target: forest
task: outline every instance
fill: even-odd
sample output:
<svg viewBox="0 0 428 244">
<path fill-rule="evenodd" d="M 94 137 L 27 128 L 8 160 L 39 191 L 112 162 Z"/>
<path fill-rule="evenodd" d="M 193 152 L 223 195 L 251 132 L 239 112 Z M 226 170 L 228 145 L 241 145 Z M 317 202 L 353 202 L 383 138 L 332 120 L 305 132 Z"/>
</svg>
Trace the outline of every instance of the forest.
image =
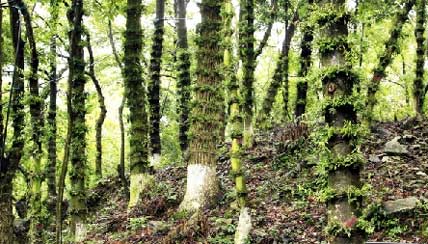
<svg viewBox="0 0 428 244">
<path fill-rule="evenodd" d="M 428 81 L 427 0 L 90 0 L 0 0 L 0 244 L 88 243 L 209 244 L 361 244 L 428 243 Z"/>
</svg>

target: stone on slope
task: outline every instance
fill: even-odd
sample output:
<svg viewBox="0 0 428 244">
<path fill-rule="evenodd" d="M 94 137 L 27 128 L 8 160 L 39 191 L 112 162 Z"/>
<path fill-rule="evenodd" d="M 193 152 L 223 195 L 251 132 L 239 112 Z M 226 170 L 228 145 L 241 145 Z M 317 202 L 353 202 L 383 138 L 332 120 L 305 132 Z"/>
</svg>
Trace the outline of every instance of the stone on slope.
<svg viewBox="0 0 428 244">
<path fill-rule="evenodd" d="M 391 214 L 406 211 L 411 210 L 415 208 L 419 203 L 420 202 L 418 198 L 414 197 L 410 197 L 402 199 L 388 201 L 384 202 L 383 206 L 387 214 Z"/>
<path fill-rule="evenodd" d="M 406 147 L 406 146 L 403 145 L 398 141 L 402 138 L 398 136 L 399 137 L 396 137 L 392 140 L 386 143 L 385 146 L 384 151 L 386 154 L 393 155 L 405 155 L 409 154 L 409 152 Z"/>
</svg>

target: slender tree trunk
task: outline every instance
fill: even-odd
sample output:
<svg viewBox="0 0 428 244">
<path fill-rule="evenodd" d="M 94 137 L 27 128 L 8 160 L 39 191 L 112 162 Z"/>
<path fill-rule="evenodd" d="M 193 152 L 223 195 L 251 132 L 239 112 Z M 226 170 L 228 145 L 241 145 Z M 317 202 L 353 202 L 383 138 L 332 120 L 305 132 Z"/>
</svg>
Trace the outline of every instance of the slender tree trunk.
<svg viewBox="0 0 428 244">
<path fill-rule="evenodd" d="M 164 0 L 156 0 L 156 18 L 154 22 L 155 30 L 153 36 L 153 41 L 151 55 L 150 66 L 149 70 L 150 70 L 149 96 L 150 112 L 150 136 L 151 158 L 151 165 L 158 165 L 160 162 L 161 149 L 160 128 L 160 101 L 159 103 L 160 95 L 160 75 L 162 60 L 163 41 L 164 27 L 164 18 L 165 4 Z"/>
<path fill-rule="evenodd" d="M 18 7 L 20 7 L 23 18 L 25 22 L 26 30 L 26 35 L 28 39 L 31 53 L 29 82 L 30 96 L 29 104 L 32 129 L 32 140 L 34 144 L 32 148 L 33 166 L 33 176 L 30 180 L 31 187 L 30 204 L 30 239 L 31 243 L 43 243 L 43 238 L 42 238 L 44 226 L 42 212 L 41 191 L 41 187 L 43 176 L 41 161 L 42 153 L 42 140 L 43 116 L 42 112 L 43 102 L 39 94 L 38 70 L 39 64 L 38 54 L 31 21 L 31 17 L 28 11 L 26 4 L 21 0 L 17 0 L 16 3 Z"/>
<path fill-rule="evenodd" d="M 57 135 L 56 112 L 57 114 L 57 81 L 58 83 L 56 55 L 57 49 L 57 35 L 58 9 L 58 0 L 51 0 L 50 4 L 51 22 L 51 34 L 49 60 L 50 65 L 49 84 L 49 105 L 47 117 L 47 135 L 48 157 L 47 176 L 47 180 L 49 196 L 53 198 L 57 197 L 56 186 L 56 176 L 57 154 L 56 150 L 57 148 L 56 141 Z"/>
<path fill-rule="evenodd" d="M 254 23 L 254 0 L 240 0 L 239 32 L 239 44 L 240 50 L 239 52 L 242 63 L 243 77 L 241 93 L 243 98 L 242 111 L 244 115 L 243 119 L 244 123 L 243 146 L 247 148 L 251 147 L 253 143 L 253 125 L 252 127 L 253 111 L 254 95 L 253 89 L 255 65 L 256 63 L 254 46 L 255 42 L 254 34 L 255 30 Z"/>
<path fill-rule="evenodd" d="M 126 24 L 124 52 L 125 52 L 124 61 L 125 94 L 130 112 L 129 118 L 130 124 L 129 141 L 130 139 L 130 169 L 131 173 L 130 186 L 130 199 L 128 207 L 131 208 L 137 205 L 142 193 L 153 183 L 153 178 L 151 174 L 148 159 L 148 140 L 147 136 L 148 132 L 147 115 L 145 107 L 145 101 L 146 93 L 143 86 L 141 61 L 142 41 L 143 35 L 140 20 L 142 12 L 142 5 L 141 0 L 127 0 L 127 20 Z"/>
<path fill-rule="evenodd" d="M 220 43 L 221 37 L 222 20 L 220 16 L 220 11 L 223 1 L 211 0 L 202 0 L 200 6 L 202 21 L 199 25 L 197 59 L 197 80 L 194 89 L 194 105 L 192 111 L 192 116 L 190 130 L 190 135 L 194 135 L 190 138 L 189 151 L 189 155 L 186 192 L 180 208 L 188 213 L 197 212 L 213 203 L 219 190 L 216 172 L 217 152 L 217 146 L 223 137 L 222 130 L 224 123 L 224 110 L 223 87 L 222 77 L 220 73 L 223 59 L 223 55 Z"/>
<path fill-rule="evenodd" d="M 62 244 L 62 227 L 63 223 L 62 218 L 63 214 L 63 199 L 65 187 L 65 180 L 67 173 L 68 166 L 70 153 L 71 135 L 72 126 L 74 118 L 70 117 L 71 113 L 71 87 L 69 86 L 67 93 L 67 110 L 68 118 L 67 133 L 64 146 L 63 160 L 62 161 L 61 169 L 58 181 L 58 194 L 56 202 L 56 244 Z"/>
<path fill-rule="evenodd" d="M 86 107 L 85 109 L 86 97 L 84 89 L 86 81 L 85 73 L 84 50 L 84 45 L 82 40 L 83 30 L 83 0 L 73 0 L 71 9 L 67 13 L 71 25 L 70 38 L 69 78 L 71 109 L 70 117 L 72 120 L 70 134 L 71 138 L 70 151 L 71 170 L 69 171 L 69 175 L 71 183 L 71 212 L 71 232 L 75 241 L 80 241 L 85 235 L 85 221 L 87 210 L 86 203 L 85 174 L 85 170 L 87 162 L 86 149 L 86 134 L 87 130 L 85 122 Z"/>
<path fill-rule="evenodd" d="M 177 61 L 177 88 L 178 98 L 179 130 L 179 138 L 180 146 L 182 153 L 183 157 L 186 161 L 187 156 L 188 142 L 189 118 L 189 114 L 190 110 L 189 102 L 191 98 L 190 89 L 191 78 L 190 73 L 190 56 L 188 48 L 187 32 L 186 21 L 186 0 L 176 0 L 177 13 L 176 15 L 178 19 L 176 23 L 177 37 L 176 51 Z"/>
<path fill-rule="evenodd" d="M 96 122 L 96 175 L 98 179 L 102 179 L 102 128 L 106 117 L 107 111 L 105 103 L 105 100 L 100 83 L 96 76 L 95 69 L 95 62 L 91 42 L 90 34 L 86 32 L 87 42 L 87 47 L 89 55 L 89 70 L 88 74 L 94 84 L 97 93 L 100 112 L 99 116 Z"/>
<path fill-rule="evenodd" d="M 416 0 L 416 23 L 415 36 L 417 44 L 416 55 L 416 75 L 413 83 L 413 92 L 415 103 L 415 109 L 418 116 L 422 116 L 423 115 L 425 95 L 424 90 L 424 71 L 425 57 L 426 47 L 424 43 L 425 41 L 425 32 L 426 10 L 426 0 Z"/>
<path fill-rule="evenodd" d="M 390 65 L 393 60 L 394 55 L 396 55 L 399 50 L 399 45 L 398 41 L 404 25 L 408 18 L 408 14 L 411 9 L 415 3 L 415 0 L 406 0 L 404 8 L 399 12 L 394 21 L 392 30 L 389 38 L 385 44 L 385 49 L 383 53 L 380 57 L 379 62 L 374 70 L 374 74 L 368 87 L 367 100 L 366 104 L 367 110 L 367 114 L 366 118 L 369 125 L 372 123 L 373 117 L 374 107 L 377 103 L 376 94 L 379 89 L 381 80 L 386 76 L 386 68 Z"/>
<path fill-rule="evenodd" d="M 263 125 L 269 117 L 279 88 L 281 84 L 285 84 L 288 74 L 289 53 L 291 41 L 294 35 L 295 29 L 298 19 L 298 15 L 296 11 L 289 26 L 287 19 L 285 25 L 286 27 L 284 39 L 281 52 L 272 80 L 271 84 L 270 84 L 266 95 L 263 101 L 262 108 L 261 112 L 259 116 L 259 123 Z M 289 95 L 285 94 L 286 99 L 283 101 L 288 100 L 288 96 Z M 288 87 L 287 92 L 288 94 Z"/>
<path fill-rule="evenodd" d="M 12 138 L 11 147 L 7 152 L 6 158 L 1 157 L 0 172 L 0 244 L 7 244 L 14 243 L 13 222 L 14 218 L 12 210 L 12 181 L 19 166 L 22 155 L 24 144 L 24 137 L 23 137 L 25 122 L 25 115 L 23 102 L 24 94 L 24 42 L 21 37 L 21 20 L 17 8 L 10 6 L 10 21 L 13 49 L 15 53 L 15 61 L 10 96 L 9 100 L 10 104 L 10 110 L 8 110 L 5 126 L 6 129 L 8 120 L 10 114 L 12 121 L 13 134 Z M 7 129 L 3 132 L 2 151 L 1 155 L 3 155 L 5 143 L 5 138 L 7 138 Z"/>
<path fill-rule="evenodd" d="M 309 71 L 312 61 L 311 62 L 312 51 L 313 33 L 314 29 L 312 25 L 308 23 L 309 24 L 303 24 L 304 26 L 302 28 L 303 35 L 300 46 L 301 47 L 300 62 L 300 67 L 298 75 L 301 80 L 297 84 L 297 93 L 295 111 L 295 117 L 300 118 L 304 114 L 306 110 L 307 100 L 308 82 L 306 77 Z M 312 0 L 308 1 L 308 8 L 310 9 L 313 2 Z M 308 17 L 306 15 L 306 20 Z"/>
<path fill-rule="evenodd" d="M 126 194 L 127 196 L 129 193 L 128 184 L 125 173 L 125 130 L 123 118 L 123 111 L 126 101 L 126 97 L 123 93 L 121 103 L 118 109 L 119 122 L 120 130 L 120 150 L 118 170 L 118 174 L 120 178 Z M 108 34 L 110 43 L 115 60 L 122 73 L 122 76 L 124 76 L 124 68 L 116 48 L 113 34 L 111 20 L 108 21 L 109 32 Z"/>
<path fill-rule="evenodd" d="M 357 112 L 354 106 L 357 101 L 353 97 L 353 89 L 359 81 L 357 76 L 352 72 L 352 61 L 348 59 L 348 53 L 352 51 L 349 46 L 348 39 L 348 21 L 349 17 L 346 12 L 345 0 L 333 1 L 320 0 L 317 6 L 316 12 L 323 16 L 328 13 L 331 18 L 327 21 L 322 18 L 318 20 L 320 33 L 319 37 L 324 45 L 319 50 L 323 75 L 322 81 L 324 97 L 323 106 L 323 112 L 328 128 L 332 132 L 328 139 L 323 156 L 322 162 L 326 162 L 323 166 L 327 176 L 327 191 L 331 193 L 326 199 L 328 210 L 328 224 L 327 228 L 329 243 L 334 244 L 361 244 L 365 243 L 364 233 L 357 225 L 361 212 L 360 208 L 362 203 L 360 172 L 364 159 L 358 151 L 354 142 L 358 140 L 358 132 L 346 133 L 342 131 L 353 130 L 357 127 Z"/>
<path fill-rule="evenodd" d="M 267 28 L 259 45 L 255 53 L 255 58 L 257 59 L 258 56 L 262 54 L 264 47 L 266 46 L 271 35 L 272 30 L 274 22 L 275 22 L 278 10 L 278 1 L 276 0 L 271 0 L 271 10 Z"/>
</svg>

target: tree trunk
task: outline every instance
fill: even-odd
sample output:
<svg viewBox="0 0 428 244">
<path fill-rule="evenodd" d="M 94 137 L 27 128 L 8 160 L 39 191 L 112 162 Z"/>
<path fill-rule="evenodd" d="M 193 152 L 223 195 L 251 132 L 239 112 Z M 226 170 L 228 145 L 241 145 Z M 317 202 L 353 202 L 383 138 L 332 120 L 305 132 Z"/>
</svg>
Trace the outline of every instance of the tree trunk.
<svg viewBox="0 0 428 244">
<path fill-rule="evenodd" d="M 194 105 L 192 111 L 192 116 L 190 130 L 190 135 L 194 135 L 190 138 L 189 151 L 189 155 L 186 192 L 180 208 L 188 213 L 196 212 L 208 206 L 213 203 L 219 190 L 216 172 L 217 152 L 217 146 L 223 137 L 222 130 L 224 123 L 224 112 L 223 85 L 221 71 L 223 56 L 220 43 L 221 39 L 221 34 L 222 20 L 220 16 L 220 10 L 222 5 L 222 1 L 212 0 L 202 0 L 200 6 L 202 21 L 199 25 L 197 59 L 197 80 L 194 89 Z"/>
<path fill-rule="evenodd" d="M 164 29 L 164 18 L 165 4 L 164 0 L 156 0 L 156 18 L 154 22 L 155 30 L 153 36 L 153 40 L 150 64 L 150 76 L 151 78 L 149 88 L 150 119 L 150 136 L 151 158 L 151 165 L 158 165 L 160 162 L 161 149 L 160 128 L 160 101 L 159 103 L 160 95 L 160 75 L 162 60 L 163 39 Z"/>
<path fill-rule="evenodd" d="M 9 101 L 10 105 L 10 110 L 8 109 L 5 127 L 7 128 L 8 120 L 10 114 L 12 121 L 13 135 L 10 149 L 8 150 L 5 158 L 1 157 L 0 172 L 0 244 L 9 244 L 14 242 L 13 223 L 14 218 L 12 210 L 12 181 L 19 166 L 25 141 L 23 136 L 25 123 L 25 115 L 23 102 L 24 94 L 24 42 L 21 37 L 21 21 L 18 10 L 14 7 L 10 7 L 10 21 L 13 49 L 15 53 L 15 61 Z M 1 156 L 5 151 L 5 138 L 7 138 L 7 129 L 4 130 L 1 148 Z"/>
<path fill-rule="evenodd" d="M 307 98 L 308 82 L 306 77 L 309 71 L 311 64 L 312 49 L 313 33 L 314 29 L 312 25 L 308 23 L 309 24 L 303 24 L 304 26 L 302 28 L 303 35 L 300 46 L 301 47 L 300 62 L 300 67 L 298 75 L 301 80 L 297 84 L 297 93 L 295 111 L 295 117 L 300 118 L 304 114 L 306 110 Z M 312 0 L 307 3 L 309 10 L 311 7 L 313 2 Z M 305 16 L 306 20 L 310 16 Z"/>
<path fill-rule="evenodd" d="M 355 141 L 358 141 L 358 133 L 343 133 L 346 128 L 356 130 L 357 125 L 357 112 L 354 106 L 357 99 L 353 99 L 354 86 L 359 82 L 358 76 L 353 73 L 351 60 L 348 59 L 348 53 L 352 51 L 348 42 L 348 24 L 349 16 L 346 12 L 345 0 L 327 1 L 323 0 L 318 3 L 316 12 L 323 16 L 328 13 L 331 17 L 327 21 L 322 18 L 318 19 L 320 33 L 319 37 L 324 45 L 320 46 L 319 50 L 323 75 L 322 81 L 324 94 L 323 111 L 328 130 L 332 130 L 331 136 L 329 136 L 324 153 L 324 158 L 320 161 L 327 162 L 322 165 L 327 175 L 327 192 L 331 192 L 326 200 L 328 209 L 328 224 L 327 228 L 329 243 L 334 244 L 365 244 L 365 237 L 362 230 L 358 228 L 357 223 L 360 214 L 360 207 L 362 203 L 360 172 L 364 160 L 356 148 Z"/>
<path fill-rule="evenodd" d="M 143 39 L 143 35 L 140 20 L 142 12 L 142 7 L 141 0 L 127 0 L 127 16 L 124 51 L 125 52 L 124 61 L 125 94 L 130 113 L 129 117 L 130 125 L 129 139 L 130 141 L 130 169 L 131 173 L 130 186 L 130 200 L 128 206 L 130 208 L 135 207 L 142 194 L 153 182 L 153 178 L 150 173 L 150 169 L 148 161 L 148 140 L 147 136 L 148 132 L 147 115 L 145 107 L 145 101 L 146 93 L 143 84 L 142 76 L 141 55 Z"/>
<path fill-rule="evenodd" d="M 178 98 L 179 130 L 179 140 L 180 146 L 182 153 L 183 159 L 186 160 L 187 151 L 188 147 L 188 135 L 187 135 L 189 128 L 189 115 L 190 109 L 189 102 L 191 98 L 190 89 L 191 78 L 190 75 L 190 55 L 188 49 L 187 33 L 186 20 L 186 0 L 176 0 L 176 5 L 177 13 L 176 15 L 178 19 L 176 23 L 177 37 L 176 51 L 177 61 L 177 88 Z"/>
<path fill-rule="evenodd" d="M 57 154 L 56 150 L 57 148 L 56 141 L 57 135 L 56 112 L 57 114 L 57 84 L 58 80 L 57 71 L 57 64 L 56 60 L 57 44 L 56 42 L 57 38 L 58 6 L 58 0 L 51 0 L 50 4 L 51 22 L 51 34 L 49 60 L 50 65 L 49 84 L 49 105 L 47 119 L 47 139 L 48 153 L 47 180 L 49 196 L 53 198 L 57 197 L 56 186 L 56 176 Z"/>
<path fill-rule="evenodd" d="M 41 198 L 41 187 L 43 176 L 41 161 L 42 153 L 42 140 L 43 116 L 42 112 L 43 102 L 39 94 L 38 69 L 39 65 L 39 61 L 36 44 L 32 27 L 31 18 L 26 5 L 23 0 L 19 0 L 15 2 L 20 7 L 23 18 L 25 22 L 26 30 L 26 35 L 28 39 L 31 53 L 29 83 L 30 97 L 29 102 L 32 131 L 32 138 L 33 144 L 31 152 L 33 160 L 33 176 L 30 180 L 31 187 L 30 194 L 30 239 L 31 243 L 43 243 L 42 237 L 44 228 L 43 224 L 42 207 L 43 209 Z"/>
<path fill-rule="evenodd" d="M 286 27 L 284 39 L 281 52 L 272 80 L 271 84 L 270 84 L 266 95 L 263 101 L 262 108 L 258 119 L 259 119 L 258 123 L 264 125 L 269 117 L 279 88 L 281 84 L 285 85 L 288 75 L 289 52 L 290 48 L 291 41 L 294 35 L 295 29 L 298 19 L 298 15 L 297 11 L 296 11 L 290 24 L 288 26 L 288 20 L 285 21 L 285 27 Z M 284 94 L 284 101 L 287 100 L 288 105 L 288 94 Z M 288 88 L 285 90 L 288 92 Z"/>
<path fill-rule="evenodd" d="M 96 76 L 95 69 L 95 62 L 91 42 L 90 34 L 86 32 L 87 42 L 87 47 L 89 55 L 89 70 L 88 74 L 94 84 L 97 93 L 100 112 L 99 116 L 96 122 L 96 175 L 98 179 L 102 179 L 102 130 L 103 124 L 105 120 L 107 112 L 105 102 L 105 100 L 100 83 Z"/>
<path fill-rule="evenodd" d="M 374 107 L 377 103 L 376 94 L 379 89 L 381 81 L 386 75 L 385 69 L 390 65 L 393 60 L 394 55 L 396 55 L 399 50 L 399 45 L 398 41 L 404 25 L 408 18 L 409 11 L 410 11 L 415 3 L 415 0 L 406 0 L 404 8 L 399 12 L 394 21 L 392 30 L 390 36 L 388 40 L 385 44 L 385 49 L 383 53 L 380 57 L 379 62 L 374 70 L 373 76 L 369 85 L 368 89 L 366 106 L 367 108 L 367 113 L 366 118 L 369 125 L 372 123 L 373 117 Z"/>
<path fill-rule="evenodd" d="M 426 6 L 426 0 L 416 0 L 416 23 L 415 36 L 417 44 L 416 55 L 416 75 L 414 81 L 413 88 L 413 92 L 415 103 L 415 108 L 417 115 L 421 116 L 423 115 L 425 95 L 424 90 L 424 70 L 425 56 L 426 46 L 424 45 L 425 39 L 425 28 Z"/>
<path fill-rule="evenodd" d="M 247 148 L 251 147 L 253 143 L 253 128 L 252 124 L 253 114 L 254 93 L 253 89 L 255 65 L 256 63 L 254 46 L 255 42 L 254 34 L 255 30 L 254 23 L 254 0 L 240 0 L 239 30 L 239 52 L 242 63 L 243 76 L 241 92 L 243 98 L 242 111 L 244 115 L 243 121 L 244 123 L 243 146 Z"/>
<path fill-rule="evenodd" d="M 69 172 L 71 187 L 70 193 L 71 197 L 70 211 L 71 219 L 71 232 L 75 241 L 80 241 L 85 235 L 85 220 L 87 211 L 86 202 L 85 175 L 85 170 L 87 162 L 86 149 L 86 134 L 87 130 L 85 122 L 86 107 L 85 109 L 86 97 L 84 89 L 86 81 L 85 73 L 84 48 L 82 39 L 83 31 L 83 0 L 73 0 L 72 7 L 67 14 L 71 25 L 70 38 L 69 78 L 69 84 L 71 105 L 70 118 L 72 118 L 70 134 L 71 138 L 70 153 L 71 170 Z"/>
<path fill-rule="evenodd" d="M 119 122 L 120 130 L 120 148 L 119 163 L 117 171 L 122 184 L 125 190 L 126 195 L 130 194 L 129 193 L 128 184 L 125 173 L 125 128 L 123 118 L 123 111 L 126 101 L 126 97 L 123 93 L 121 103 L 118 109 Z M 115 45 L 113 33 L 112 28 L 111 19 L 108 22 L 109 33 L 108 34 L 110 43 L 115 60 L 122 73 L 122 76 L 124 76 L 124 70 L 123 65 L 120 58 Z"/>
</svg>

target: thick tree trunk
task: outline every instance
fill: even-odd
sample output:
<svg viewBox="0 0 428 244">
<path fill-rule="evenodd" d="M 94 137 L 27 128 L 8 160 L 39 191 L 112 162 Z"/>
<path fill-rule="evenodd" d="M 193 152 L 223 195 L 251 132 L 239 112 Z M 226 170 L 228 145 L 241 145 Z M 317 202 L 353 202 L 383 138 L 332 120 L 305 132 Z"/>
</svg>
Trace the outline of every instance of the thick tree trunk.
<svg viewBox="0 0 428 244">
<path fill-rule="evenodd" d="M 49 60 L 50 65 L 49 84 L 49 105 L 47 117 L 47 139 L 48 155 L 47 178 L 48 190 L 50 197 L 54 198 L 57 196 L 56 187 L 56 176 L 57 154 L 56 150 L 57 148 L 56 140 L 57 136 L 57 126 L 56 122 L 57 104 L 57 81 L 58 83 L 56 55 L 57 49 L 57 34 L 58 8 L 58 0 L 51 0 L 50 4 L 51 22 L 51 34 Z"/>
<path fill-rule="evenodd" d="M 190 75 L 190 55 L 188 49 L 187 33 L 186 20 L 186 0 L 176 0 L 176 15 L 178 19 L 176 23 L 177 37 L 177 48 L 176 52 L 177 60 L 177 88 L 178 98 L 179 130 L 179 140 L 183 158 L 186 160 L 187 151 L 188 147 L 188 135 L 187 135 L 189 128 L 189 117 L 190 107 L 189 102 L 191 98 L 190 89 L 191 78 Z"/>
<path fill-rule="evenodd" d="M 6 129 L 10 113 L 12 121 L 13 133 L 11 147 L 8 151 L 5 158 L 1 157 L 0 172 L 0 244 L 10 244 L 14 242 L 13 223 L 14 218 L 12 210 L 12 181 L 19 166 L 24 145 L 24 138 L 22 135 L 24 132 L 25 115 L 23 102 L 24 94 L 24 42 L 21 37 L 21 19 L 18 10 L 14 7 L 10 7 L 10 21 L 13 49 L 15 53 L 15 62 L 12 80 L 12 84 L 9 101 L 10 103 L 10 112 L 8 111 L 5 126 Z M 5 130 L 1 146 L 2 156 L 4 151 L 5 139 L 7 136 L 7 130 Z"/>
<path fill-rule="evenodd" d="M 419 116 L 423 115 L 425 95 L 424 88 L 424 72 L 425 56 L 426 46 L 424 45 L 425 39 L 425 32 L 426 10 L 426 0 L 416 0 L 416 23 L 415 36 L 417 44 L 416 55 L 416 71 L 415 78 L 413 84 L 413 92 L 415 104 L 415 108 L 416 112 Z"/>
<path fill-rule="evenodd" d="M 99 116 L 96 122 L 96 175 L 98 179 L 102 179 L 102 130 L 104 122 L 106 117 L 107 111 L 105 103 L 105 100 L 100 83 L 96 76 L 95 67 L 95 61 L 92 48 L 90 34 L 86 32 L 87 42 L 87 47 L 89 55 L 89 70 L 88 74 L 92 81 L 95 87 L 97 93 L 100 112 Z"/>
<path fill-rule="evenodd" d="M 146 93 L 143 84 L 142 76 L 141 55 L 143 39 L 143 35 L 140 20 L 142 12 L 142 5 L 141 0 L 127 0 L 127 16 L 124 51 L 125 52 L 124 61 L 125 94 L 130 112 L 129 118 L 130 124 L 129 138 L 130 142 L 130 169 L 131 173 L 130 186 L 130 200 L 128 206 L 130 208 L 136 206 L 143 192 L 153 183 L 153 178 L 150 173 L 150 169 L 148 159 L 148 140 L 147 136 L 148 132 L 147 115 L 145 107 L 145 101 Z"/>
<path fill-rule="evenodd" d="M 220 10 L 222 5 L 222 1 L 212 0 L 202 0 L 200 6 L 202 21 L 199 25 L 197 59 L 197 80 L 194 89 L 194 105 L 192 111 L 192 116 L 190 130 L 190 134 L 194 135 L 190 138 L 186 193 L 180 207 L 180 208 L 190 213 L 199 211 L 213 203 L 219 190 L 216 172 L 217 152 L 217 146 L 223 137 L 222 133 L 224 114 L 223 84 L 220 72 L 222 64 L 223 56 L 220 43 L 221 39 L 221 34 L 222 20 L 220 16 Z"/>
<path fill-rule="evenodd" d="M 156 0 L 156 18 L 154 22 L 155 30 L 153 36 L 153 41 L 151 54 L 150 67 L 149 69 L 150 71 L 149 100 L 150 110 L 150 137 L 151 159 L 151 165 L 158 165 L 160 162 L 161 149 L 160 128 L 160 101 L 159 103 L 160 95 L 160 75 L 162 60 L 163 41 L 164 27 L 164 18 L 165 4 L 164 0 Z"/>
<path fill-rule="evenodd" d="M 377 103 L 376 94 L 379 89 L 381 81 L 386 75 L 385 69 L 390 65 L 393 60 L 394 55 L 396 55 L 399 50 L 399 45 L 398 41 L 404 25 L 408 18 L 409 11 L 411 10 L 416 0 L 406 0 L 405 3 L 404 8 L 399 12 L 394 21 L 391 33 L 389 38 L 385 44 L 385 49 L 383 53 L 380 57 L 379 62 L 374 70 L 372 79 L 368 87 L 367 100 L 366 105 L 367 109 L 367 113 L 366 118 L 369 125 L 372 123 L 373 117 L 374 107 Z"/>
<path fill-rule="evenodd" d="M 328 223 L 327 230 L 330 244 L 361 244 L 365 243 L 363 231 L 356 224 L 360 215 L 360 209 L 362 197 L 358 190 L 362 187 L 360 180 L 360 171 L 363 159 L 357 150 L 354 141 L 358 140 L 358 133 L 345 134 L 342 132 L 344 128 L 355 129 L 357 125 L 357 112 L 354 106 L 357 99 L 353 99 L 353 89 L 359 81 L 357 76 L 353 74 L 351 61 L 347 57 L 350 50 L 348 42 L 348 21 L 349 17 L 346 11 L 345 0 L 326 1 L 319 1 L 316 12 L 331 16 L 328 21 L 322 19 L 318 19 L 320 33 L 319 37 L 324 45 L 320 47 L 321 66 L 324 74 L 322 80 L 324 96 L 323 106 L 324 117 L 329 129 L 334 130 L 328 140 L 322 161 L 327 163 L 323 165 L 327 175 L 327 191 L 333 193 L 326 199 L 328 210 Z"/>
<path fill-rule="evenodd" d="M 253 115 L 254 91 L 253 87 L 256 62 L 255 49 L 254 51 L 255 41 L 254 34 L 255 30 L 254 23 L 254 0 L 240 0 L 239 30 L 239 54 L 242 61 L 243 76 L 241 93 L 243 100 L 242 107 L 244 128 L 243 139 L 243 146 L 247 148 L 251 147 L 253 143 L 253 127 L 252 123 Z"/>
<path fill-rule="evenodd" d="M 86 97 L 84 89 L 86 84 L 84 54 L 84 45 L 82 40 L 83 30 L 83 0 L 73 0 L 72 7 L 68 12 L 68 17 L 71 25 L 70 40 L 69 77 L 69 83 L 71 106 L 70 117 L 72 120 L 70 134 L 71 139 L 70 150 L 70 156 L 71 168 L 69 173 L 71 184 L 71 205 L 71 232 L 75 241 L 79 241 L 85 236 L 85 221 L 87 210 L 86 204 L 85 171 L 87 162 L 86 149 L 86 134 L 87 130 L 85 122 L 86 107 L 85 109 Z"/>
</svg>

